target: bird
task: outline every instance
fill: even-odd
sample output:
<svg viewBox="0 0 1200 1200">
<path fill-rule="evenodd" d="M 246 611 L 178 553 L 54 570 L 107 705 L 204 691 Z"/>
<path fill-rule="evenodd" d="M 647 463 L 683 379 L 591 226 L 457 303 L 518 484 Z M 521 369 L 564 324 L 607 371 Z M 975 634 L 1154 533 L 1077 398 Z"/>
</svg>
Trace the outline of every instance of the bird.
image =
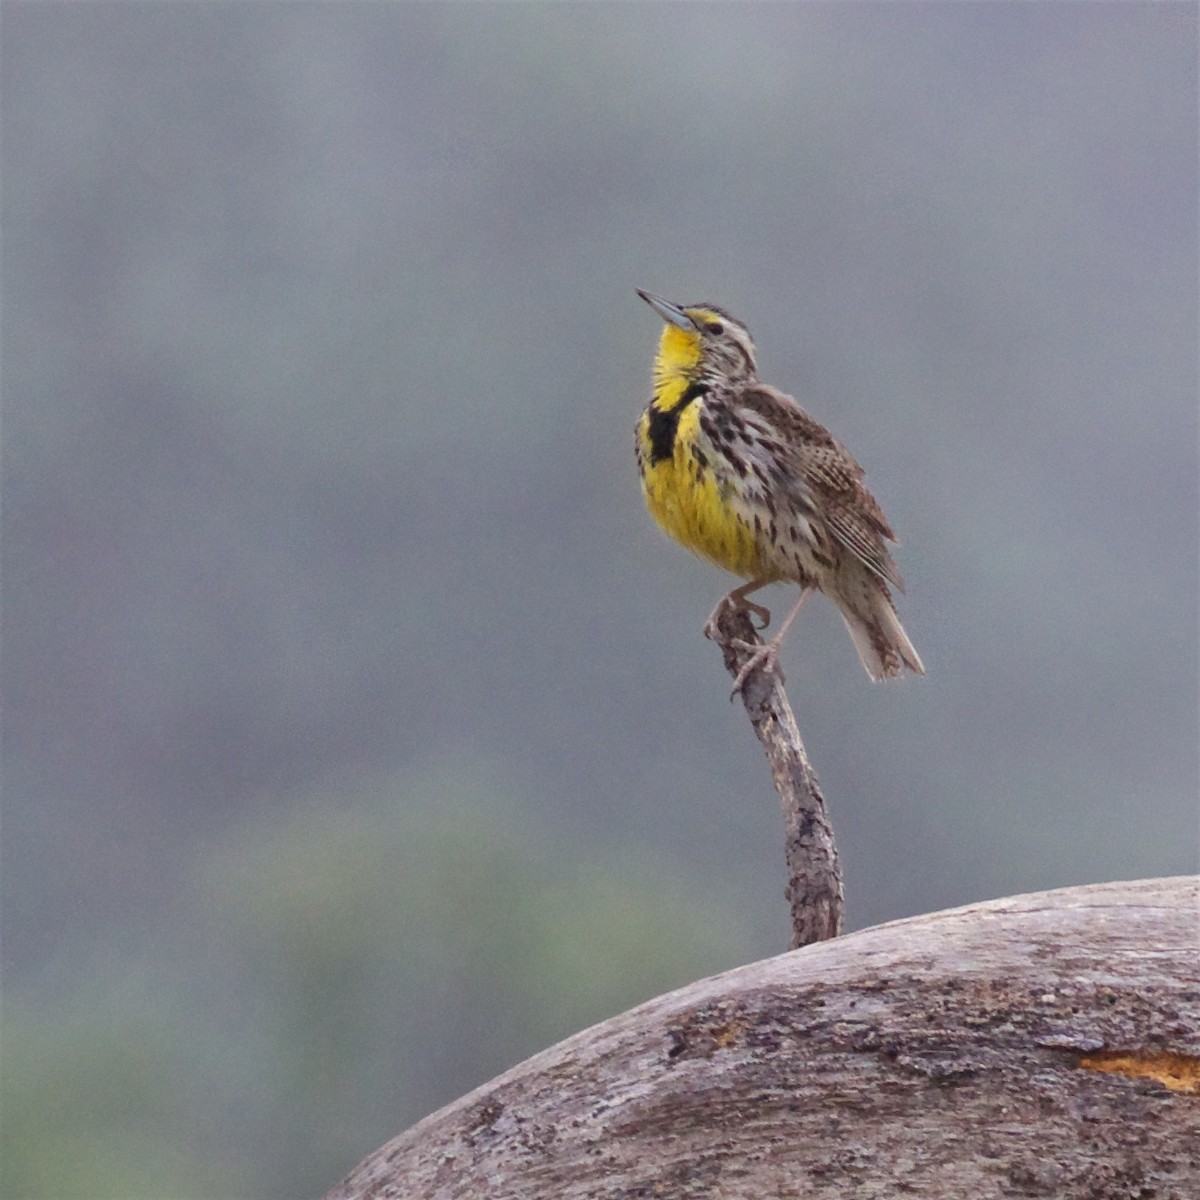
<svg viewBox="0 0 1200 1200">
<path fill-rule="evenodd" d="M 638 288 L 634 290 L 665 322 L 653 365 L 651 397 L 636 426 L 635 450 L 643 494 L 649 512 L 666 533 L 694 553 L 746 581 L 718 601 L 705 630 L 712 632 L 725 605 L 748 611 L 764 630 L 770 622 L 770 610 L 748 598 L 756 590 L 777 581 L 798 584 L 800 595 L 769 642 L 744 645 L 753 652 L 735 680 L 735 696 L 753 669 L 776 665 L 780 645 L 800 609 L 815 590 L 824 594 L 839 610 L 867 673 L 875 681 L 925 671 L 921 660 L 899 620 L 891 590 L 905 588 L 887 544 L 898 541 L 881 508 L 864 483 L 864 470 L 847 449 L 791 397 L 759 379 L 754 342 L 745 324 L 712 302 L 681 306 Z"/>
</svg>

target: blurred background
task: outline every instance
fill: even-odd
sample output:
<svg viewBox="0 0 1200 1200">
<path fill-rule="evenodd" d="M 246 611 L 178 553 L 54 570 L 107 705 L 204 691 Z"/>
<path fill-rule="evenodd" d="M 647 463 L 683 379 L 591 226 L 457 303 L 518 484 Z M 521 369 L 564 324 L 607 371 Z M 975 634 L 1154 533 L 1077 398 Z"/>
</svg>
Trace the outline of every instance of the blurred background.
<svg viewBox="0 0 1200 1200">
<path fill-rule="evenodd" d="M 754 330 L 764 377 L 796 395 L 853 450 L 902 538 L 903 616 L 929 677 L 873 687 L 831 605 L 815 601 L 795 625 L 784 654 L 790 692 L 838 832 L 851 927 L 1031 889 L 1194 871 L 1197 857 L 1197 43 L 1194 5 L 6 4 L 3 13 L 4 466 L 3 1196 L 18 1198 L 312 1197 L 406 1125 L 542 1047 L 664 990 L 787 948 L 781 820 L 764 761 L 702 623 L 729 580 L 665 539 L 642 510 L 631 445 L 660 325 L 633 289 L 727 306 Z"/>
</svg>

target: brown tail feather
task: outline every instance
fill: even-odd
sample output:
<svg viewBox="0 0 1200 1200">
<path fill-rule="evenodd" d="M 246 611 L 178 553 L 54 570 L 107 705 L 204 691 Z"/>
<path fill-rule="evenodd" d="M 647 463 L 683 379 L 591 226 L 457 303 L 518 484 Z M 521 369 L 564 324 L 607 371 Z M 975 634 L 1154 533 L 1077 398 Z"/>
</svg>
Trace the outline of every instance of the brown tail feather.
<svg viewBox="0 0 1200 1200">
<path fill-rule="evenodd" d="M 899 621 L 886 585 L 874 578 L 858 580 L 850 590 L 851 595 L 834 596 L 867 674 L 875 681 L 900 676 L 906 668 L 922 676 L 925 672 L 920 658 Z"/>
</svg>

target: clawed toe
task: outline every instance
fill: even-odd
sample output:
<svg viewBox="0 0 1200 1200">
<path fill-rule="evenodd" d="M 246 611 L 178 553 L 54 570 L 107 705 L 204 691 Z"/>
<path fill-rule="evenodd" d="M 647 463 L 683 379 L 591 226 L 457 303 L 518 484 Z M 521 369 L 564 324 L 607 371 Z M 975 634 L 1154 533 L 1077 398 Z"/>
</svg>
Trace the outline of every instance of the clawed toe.
<svg viewBox="0 0 1200 1200">
<path fill-rule="evenodd" d="M 743 600 L 741 607 L 754 617 L 758 618 L 759 622 L 756 628 L 760 632 L 769 626 L 771 613 L 765 606 L 752 602 Z"/>
<path fill-rule="evenodd" d="M 770 611 L 764 606 L 749 600 L 736 589 L 719 601 L 709 617 L 704 627 L 704 635 L 711 640 L 719 640 L 718 620 L 728 611 L 739 612 L 746 612 L 749 616 L 752 628 L 760 632 L 768 627 L 771 616 Z"/>
<path fill-rule="evenodd" d="M 778 664 L 779 652 L 778 642 L 773 641 L 755 646 L 751 644 L 738 641 L 733 644 L 745 650 L 752 651 L 751 655 L 738 671 L 730 697 L 731 702 L 740 694 L 745 695 L 744 691 L 745 685 L 751 674 L 756 670 L 773 671 L 778 674 L 780 684 L 784 681 L 782 671 Z"/>
</svg>

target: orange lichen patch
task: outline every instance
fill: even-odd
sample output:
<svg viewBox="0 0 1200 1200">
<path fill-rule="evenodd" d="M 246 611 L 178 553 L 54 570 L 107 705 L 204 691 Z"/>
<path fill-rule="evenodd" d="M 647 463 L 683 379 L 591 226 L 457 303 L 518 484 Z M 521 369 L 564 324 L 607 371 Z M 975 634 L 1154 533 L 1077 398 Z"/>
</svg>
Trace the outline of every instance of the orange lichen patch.
<svg viewBox="0 0 1200 1200">
<path fill-rule="evenodd" d="M 1172 1091 L 1196 1094 L 1200 1092 L 1200 1057 L 1168 1052 L 1154 1053 L 1104 1051 L 1083 1056 L 1078 1064 L 1085 1068 L 1104 1072 L 1121 1074 L 1129 1077 L 1153 1079 Z"/>
<path fill-rule="evenodd" d="M 735 1043 L 744 1031 L 740 1023 L 735 1021 L 724 1026 L 710 1030 L 710 1034 L 718 1048 L 726 1049 Z"/>
</svg>

